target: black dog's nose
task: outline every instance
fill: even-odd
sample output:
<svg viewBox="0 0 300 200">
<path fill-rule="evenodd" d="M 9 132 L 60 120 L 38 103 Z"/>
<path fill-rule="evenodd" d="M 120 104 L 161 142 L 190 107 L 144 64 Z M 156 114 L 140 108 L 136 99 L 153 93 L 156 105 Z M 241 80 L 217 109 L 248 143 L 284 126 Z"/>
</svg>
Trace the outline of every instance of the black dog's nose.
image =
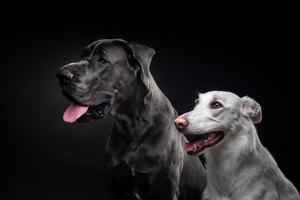
<svg viewBox="0 0 300 200">
<path fill-rule="evenodd" d="M 59 81 L 59 84 L 63 86 L 71 83 L 72 80 L 74 76 L 74 74 L 71 70 L 66 68 L 67 69 L 62 69 L 57 72 L 56 76 Z"/>
</svg>

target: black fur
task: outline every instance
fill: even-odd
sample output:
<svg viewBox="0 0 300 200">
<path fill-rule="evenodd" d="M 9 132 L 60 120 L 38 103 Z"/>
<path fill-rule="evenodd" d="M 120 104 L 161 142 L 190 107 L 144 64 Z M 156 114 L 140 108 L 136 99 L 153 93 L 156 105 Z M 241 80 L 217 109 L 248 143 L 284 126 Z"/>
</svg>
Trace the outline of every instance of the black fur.
<svg viewBox="0 0 300 200">
<path fill-rule="evenodd" d="M 115 119 L 115 124 L 105 147 L 106 155 L 106 166 L 111 194 L 113 199 L 150 199 L 161 200 L 188 199 L 200 199 L 206 183 L 205 172 L 199 158 L 187 156 L 182 147 L 185 140 L 175 127 L 174 123 L 177 113 L 169 101 L 160 90 L 152 77 L 149 69 L 154 50 L 148 47 L 134 43 L 128 43 L 120 38 L 111 40 L 99 40 L 92 43 L 83 50 L 81 61 L 67 65 L 61 70 L 71 70 L 74 75 L 70 83 L 62 86 L 62 90 L 66 93 L 69 99 L 79 104 L 88 105 L 92 107 L 105 103 L 110 106 L 109 112 Z"/>
</svg>

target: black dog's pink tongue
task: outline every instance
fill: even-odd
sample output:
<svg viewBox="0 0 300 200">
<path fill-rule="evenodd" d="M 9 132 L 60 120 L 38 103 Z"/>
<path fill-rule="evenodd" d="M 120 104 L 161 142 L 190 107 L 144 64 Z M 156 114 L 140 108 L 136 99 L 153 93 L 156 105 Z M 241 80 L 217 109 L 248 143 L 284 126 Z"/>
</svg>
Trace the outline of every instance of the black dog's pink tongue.
<svg viewBox="0 0 300 200">
<path fill-rule="evenodd" d="M 88 106 L 83 106 L 76 104 L 71 104 L 65 111 L 63 117 L 63 119 L 65 122 L 72 123 L 74 122 L 84 114 L 87 112 L 88 108 Z"/>
</svg>

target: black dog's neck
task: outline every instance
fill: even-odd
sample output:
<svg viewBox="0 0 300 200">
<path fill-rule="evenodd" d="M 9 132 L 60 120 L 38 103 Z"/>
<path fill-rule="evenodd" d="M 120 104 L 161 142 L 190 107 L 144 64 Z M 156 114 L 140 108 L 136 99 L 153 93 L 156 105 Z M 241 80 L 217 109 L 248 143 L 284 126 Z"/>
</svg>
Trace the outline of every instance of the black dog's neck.
<svg viewBox="0 0 300 200">
<path fill-rule="evenodd" d="M 131 86 L 126 90 L 126 94 L 116 98 L 112 107 L 111 114 L 116 120 L 117 128 L 122 132 L 126 132 L 126 135 L 133 137 L 138 137 L 144 134 L 135 132 L 135 130 L 142 130 L 146 132 L 153 126 L 161 126 L 162 123 L 166 123 L 166 125 L 161 127 L 168 127 L 172 124 L 176 116 L 176 112 L 169 101 L 164 95 L 156 84 L 152 77 L 150 77 L 144 80 L 137 79 L 133 82 Z"/>
<path fill-rule="evenodd" d="M 115 119 L 123 121 L 128 121 L 138 116 L 143 106 L 143 99 L 147 94 L 147 92 L 144 85 L 140 83 L 141 82 L 137 79 L 131 83 L 131 85 L 127 88 L 118 89 L 118 92 L 114 99 L 112 107 L 111 114 Z"/>
</svg>

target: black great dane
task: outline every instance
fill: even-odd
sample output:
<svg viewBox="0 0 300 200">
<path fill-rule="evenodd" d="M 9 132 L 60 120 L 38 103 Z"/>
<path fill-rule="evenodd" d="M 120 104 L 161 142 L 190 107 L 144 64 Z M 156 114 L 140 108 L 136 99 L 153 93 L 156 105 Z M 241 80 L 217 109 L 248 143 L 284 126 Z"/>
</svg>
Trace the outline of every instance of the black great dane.
<svg viewBox="0 0 300 200">
<path fill-rule="evenodd" d="M 106 166 L 112 199 L 129 200 L 155 200 L 200 199 L 206 184 L 205 171 L 199 159 L 188 155 L 184 152 L 182 146 L 186 141 L 183 135 L 178 132 L 174 124 L 177 113 L 169 101 L 156 84 L 149 70 L 150 63 L 155 51 L 151 48 L 135 43 L 129 43 L 120 39 L 104 39 L 93 42 L 84 49 L 80 61 L 68 64 L 60 69 L 57 74 L 64 96 L 73 103 L 65 111 L 63 118 L 66 122 L 72 123 L 77 121 L 84 122 L 104 118 L 108 113 L 115 118 L 115 123 L 105 148 Z"/>
</svg>

